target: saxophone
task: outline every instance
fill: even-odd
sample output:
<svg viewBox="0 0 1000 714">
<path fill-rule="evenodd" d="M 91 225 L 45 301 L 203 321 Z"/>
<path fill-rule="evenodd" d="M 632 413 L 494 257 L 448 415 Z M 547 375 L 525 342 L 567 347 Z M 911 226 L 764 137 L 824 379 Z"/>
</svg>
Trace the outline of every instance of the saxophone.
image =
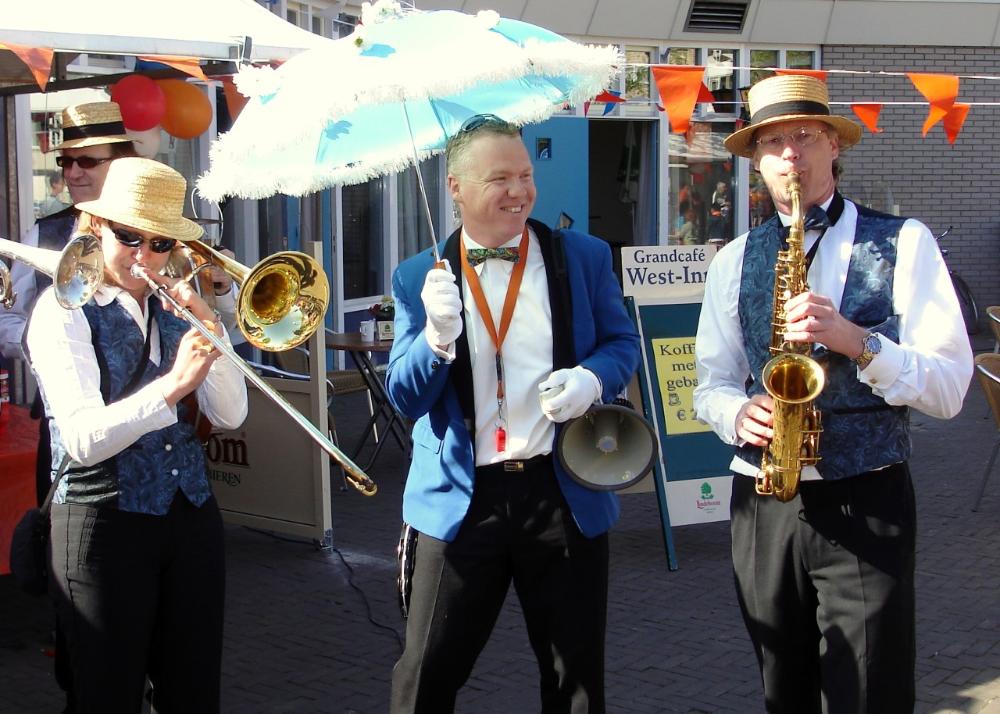
<svg viewBox="0 0 1000 714">
<path fill-rule="evenodd" d="M 798 173 L 789 173 L 788 189 L 792 210 L 787 249 L 778 253 L 773 293 L 772 330 L 770 352 L 773 356 L 763 367 L 761 379 L 766 391 L 774 399 L 773 422 L 773 438 L 763 453 L 756 484 L 757 494 L 774 495 L 781 503 L 793 499 L 798 490 L 802 467 L 818 463 L 819 440 L 821 431 L 821 412 L 812 404 L 825 387 L 825 375 L 820 363 L 808 356 L 812 345 L 800 342 L 791 343 L 784 340 L 787 319 L 786 304 L 791 297 L 808 290 L 804 249 L 804 217 L 801 206 L 801 190 Z"/>
</svg>

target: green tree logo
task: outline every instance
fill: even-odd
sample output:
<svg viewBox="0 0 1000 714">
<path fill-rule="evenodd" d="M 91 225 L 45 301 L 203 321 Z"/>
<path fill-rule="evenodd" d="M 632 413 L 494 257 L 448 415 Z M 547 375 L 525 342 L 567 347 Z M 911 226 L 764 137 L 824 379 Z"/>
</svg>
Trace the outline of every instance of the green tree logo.
<svg viewBox="0 0 1000 714">
<path fill-rule="evenodd" d="M 712 486 L 708 482 L 704 482 L 700 487 L 702 497 L 705 501 L 713 498 Z"/>
</svg>

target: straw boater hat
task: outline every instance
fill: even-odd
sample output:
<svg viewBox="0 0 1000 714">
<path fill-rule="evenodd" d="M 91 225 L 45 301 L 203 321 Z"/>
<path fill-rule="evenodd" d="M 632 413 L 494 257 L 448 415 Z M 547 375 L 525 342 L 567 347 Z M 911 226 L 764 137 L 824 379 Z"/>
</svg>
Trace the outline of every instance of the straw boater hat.
<svg viewBox="0 0 1000 714">
<path fill-rule="evenodd" d="M 761 128 L 774 123 L 798 120 L 811 120 L 824 122 L 836 130 L 839 136 L 839 148 L 844 149 L 857 143 L 861 136 L 861 126 L 845 117 L 831 115 L 826 83 L 808 75 L 778 75 L 760 81 L 750 89 L 748 98 L 750 118 L 750 124 L 728 136 L 724 142 L 727 149 L 735 155 L 752 158 L 754 154 L 754 133 Z"/>
<path fill-rule="evenodd" d="M 200 225 L 182 216 L 187 186 L 184 177 L 178 172 L 162 163 L 150 159 L 135 157 L 125 157 L 111 162 L 100 196 L 95 200 L 78 203 L 75 207 L 83 212 L 161 236 L 186 241 L 198 239 L 204 232 Z"/>
<path fill-rule="evenodd" d="M 49 149 L 49 151 L 131 141 L 127 134 L 123 123 L 119 105 L 113 102 L 95 102 L 68 106 L 62 112 L 62 143 Z"/>
</svg>

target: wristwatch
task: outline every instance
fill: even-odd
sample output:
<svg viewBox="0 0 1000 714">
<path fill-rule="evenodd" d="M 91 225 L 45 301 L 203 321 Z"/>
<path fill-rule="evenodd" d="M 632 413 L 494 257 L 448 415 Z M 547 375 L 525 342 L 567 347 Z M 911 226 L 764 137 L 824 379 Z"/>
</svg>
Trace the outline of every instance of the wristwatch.
<svg viewBox="0 0 1000 714">
<path fill-rule="evenodd" d="M 854 360 L 860 370 L 864 370 L 881 350 L 881 344 L 878 334 L 868 332 L 862 339 L 862 353 L 857 357 Z"/>
</svg>

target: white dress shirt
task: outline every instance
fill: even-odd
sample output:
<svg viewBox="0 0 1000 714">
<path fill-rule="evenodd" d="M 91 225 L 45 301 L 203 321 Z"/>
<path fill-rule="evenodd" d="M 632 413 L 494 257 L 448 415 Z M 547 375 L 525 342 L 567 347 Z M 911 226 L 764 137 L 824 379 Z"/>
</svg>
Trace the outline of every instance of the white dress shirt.
<svg viewBox="0 0 1000 714">
<path fill-rule="evenodd" d="M 82 310 L 66 310 L 56 302 L 53 290 L 49 287 L 39 298 L 28 328 L 26 340 L 31 356 L 31 365 L 39 383 L 47 412 L 57 423 L 67 451 L 74 460 L 85 466 L 96 464 L 119 453 L 144 435 L 177 423 L 177 409 L 166 404 L 161 378 L 106 406 L 100 392 L 100 374 L 89 323 Z M 247 390 L 243 375 L 231 360 L 223 356 L 213 363 L 206 378 L 196 391 L 199 408 L 212 424 L 223 429 L 234 429 L 244 422 L 248 407 Z M 125 307 L 145 337 L 148 323 L 138 303 L 124 290 L 106 285 L 97 291 L 94 298 L 98 305 L 105 306 L 116 300 Z M 159 329 L 154 320 L 150 336 L 150 361 L 158 365 L 161 358 Z M 229 345 L 228 335 L 224 332 L 223 340 Z"/>
<path fill-rule="evenodd" d="M 950 418 L 960 411 L 972 374 L 972 352 L 948 272 L 932 233 L 921 222 L 908 218 L 899 233 L 893 281 L 893 312 L 899 316 L 899 344 L 881 338 L 882 350 L 864 370 L 857 370 L 857 377 L 890 405 L 911 407 L 936 418 Z M 736 416 L 748 398 L 744 386 L 750 373 L 738 312 L 740 284 L 747 233 L 721 249 L 710 266 L 696 340 L 698 384 L 693 395 L 698 418 L 709 425 L 726 444 L 737 444 Z M 830 298 L 835 308 L 839 310 L 850 261 L 858 214 L 854 203 L 846 200 L 842 216 L 824 235 L 807 276 L 811 292 Z M 758 468 L 736 457 L 730 467 L 735 472 L 753 476 Z M 819 231 L 806 231 L 804 250 L 808 252 L 819 236 Z M 805 467 L 802 473 L 803 481 L 820 478 L 815 467 Z M 790 223 L 790 217 L 778 214 L 785 226 Z"/>
<path fill-rule="evenodd" d="M 463 277 L 464 320 L 471 361 L 476 415 L 475 434 L 476 465 L 480 466 L 510 459 L 524 459 L 551 452 L 555 425 L 541 414 L 538 385 L 552 373 L 552 319 L 545 268 L 537 238 L 530 229 L 527 261 L 511 323 L 502 347 L 505 392 L 503 421 L 506 432 L 506 451 L 496 451 L 495 432 L 499 417 L 497 399 L 496 350 L 478 309 L 470 287 Z M 498 333 L 506 291 L 515 263 L 497 259 L 485 260 L 473 268 L 478 276 Z M 483 247 L 463 230 L 462 238 L 467 249 Z M 521 235 L 516 235 L 501 247 L 515 247 L 520 243 Z"/>
</svg>

